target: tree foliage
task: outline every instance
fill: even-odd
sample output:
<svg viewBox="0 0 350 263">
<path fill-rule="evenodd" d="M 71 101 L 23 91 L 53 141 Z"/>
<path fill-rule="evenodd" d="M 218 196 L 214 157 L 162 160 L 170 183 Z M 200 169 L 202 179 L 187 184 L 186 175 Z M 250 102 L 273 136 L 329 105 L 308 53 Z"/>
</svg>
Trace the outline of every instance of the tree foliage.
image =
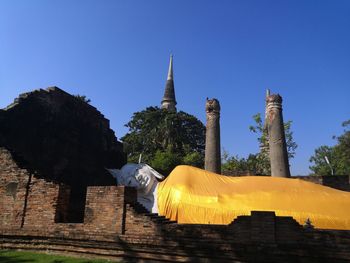
<svg viewBox="0 0 350 263">
<path fill-rule="evenodd" d="M 77 94 L 79 95 L 75 95 L 76 98 L 84 102 L 89 104 L 89 103 L 92 101 L 85 96 L 86 95 L 81 95 Z"/>
<path fill-rule="evenodd" d="M 266 123 L 264 126 L 260 113 L 258 113 L 252 116 L 255 123 L 254 125 L 249 126 L 250 131 L 254 132 L 254 133 L 258 134 L 258 138 L 257 139 L 262 150 L 263 151 L 265 150 L 268 155 L 269 143 L 267 130 Z M 287 151 L 289 159 L 294 158 L 296 151 L 297 145 L 293 137 L 293 133 L 291 129 L 292 121 L 288 120 L 290 121 L 285 122 L 284 125 L 285 137 L 286 141 Z"/>
<path fill-rule="evenodd" d="M 257 141 L 259 142 L 260 152 L 253 154 L 249 154 L 247 158 L 240 158 L 237 156 L 229 157 L 229 155 L 224 153 L 223 156 L 223 161 L 222 170 L 225 171 L 235 171 L 239 174 L 240 173 L 247 173 L 247 172 L 259 175 L 265 175 L 271 173 L 270 169 L 269 146 L 269 142 L 267 130 L 266 125 L 263 124 L 263 121 L 260 113 L 256 113 L 258 114 L 253 115 L 254 125 L 249 126 L 249 130 L 258 135 Z M 294 157 L 297 146 L 294 140 L 293 135 L 291 128 L 292 121 L 287 121 L 284 125 L 286 141 L 288 156 L 290 159 Z"/>
<path fill-rule="evenodd" d="M 255 175 L 265 175 L 269 173 L 265 171 L 269 164 L 269 160 L 266 155 L 260 154 L 261 153 L 253 154 L 249 154 L 247 158 L 241 158 L 237 156 L 232 156 L 230 157 L 227 152 L 224 151 L 222 169 L 222 171 L 232 171 L 237 174 L 244 174 L 251 173 Z"/>
<path fill-rule="evenodd" d="M 260 146 L 261 151 L 267 151 L 264 153 L 268 154 L 268 147 L 269 149 L 268 142 L 269 144 L 268 139 L 267 128 L 265 128 L 265 127 L 262 120 L 261 115 L 262 114 L 258 113 L 254 115 L 253 114 L 254 125 L 250 125 L 249 128 L 250 131 L 259 135 L 257 139 L 259 143 L 259 148 Z"/>
<path fill-rule="evenodd" d="M 290 159 L 294 158 L 294 157 L 296 153 L 296 149 L 298 146 L 294 140 L 293 136 L 293 132 L 291 130 L 292 120 L 291 122 L 290 120 L 285 123 L 284 124 L 285 135 L 287 150 L 289 160 Z"/>
<path fill-rule="evenodd" d="M 321 146 L 316 149 L 314 155 L 310 158 L 310 162 L 314 164 L 310 168 L 314 174 L 321 175 L 331 175 L 331 166 L 333 169 L 335 175 L 349 175 L 350 173 L 350 120 L 341 123 L 344 128 L 344 133 L 337 137 L 333 138 L 337 140 L 337 144 L 334 146 Z M 330 167 L 327 163 L 325 157 L 326 155 L 330 163 Z"/>
<path fill-rule="evenodd" d="M 182 159 L 180 155 L 177 153 L 169 151 L 170 150 L 165 151 L 157 150 L 153 158 L 150 162 L 152 167 L 164 174 L 169 174 L 173 168 L 182 163 Z"/>
<path fill-rule="evenodd" d="M 173 112 L 155 107 L 149 107 L 142 111 L 134 113 L 133 117 L 125 126 L 129 128 L 129 132 L 121 139 L 124 143 L 125 150 L 128 155 L 128 160 L 132 162 L 137 162 L 140 154 L 142 154 L 142 161 L 148 163 L 156 169 L 167 175 L 176 165 L 183 164 L 187 164 L 199 167 L 203 167 L 205 143 L 205 127 L 197 118 L 184 112 Z"/>
</svg>

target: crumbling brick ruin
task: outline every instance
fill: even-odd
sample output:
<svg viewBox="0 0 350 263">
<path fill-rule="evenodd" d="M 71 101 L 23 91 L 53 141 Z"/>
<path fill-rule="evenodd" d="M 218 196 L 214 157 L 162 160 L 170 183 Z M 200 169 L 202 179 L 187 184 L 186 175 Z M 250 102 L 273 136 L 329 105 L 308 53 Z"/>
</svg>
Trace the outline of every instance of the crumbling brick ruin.
<svg viewBox="0 0 350 263">
<path fill-rule="evenodd" d="M 293 176 L 289 178 L 295 179 L 299 179 L 326 186 L 334 188 L 339 190 L 346 191 L 350 192 L 350 176 L 348 175 L 339 175 L 335 176 L 330 175 L 324 176 L 317 175 L 314 175 L 310 176 Z M 250 171 L 243 172 L 239 172 L 232 170 L 234 171 L 224 171 L 222 174 L 226 176 L 232 176 L 236 177 L 241 176 L 271 176 L 269 175 L 257 175 Z"/>
<path fill-rule="evenodd" d="M 0 190 L 0 248 L 13 248 L 37 250 L 48 250 L 75 254 L 79 253 L 108 258 L 116 258 L 133 261 L 138 260 L 188 261 L 203 262 L 214 261 L 231 262 L 235 260 L 242 262 L 260 261 L 271 262 L 295 262 L 301 258 L 306 262 L 322 260 L 336 262 L 343 262 L 350 259 L 350 231 L 334 231 L 305 229 L 291 217 L 276 217 L 273 212 L 252 212 L 252 216 L 240 216 L 229 225 L 194 225 L 178 224 L 155 214 L 150 214 L 136 202 L 136 192 L 135 188 L 112 186 L 92 186 L 87 188 L 84 218 L 83 223 L 60 223 L 60 217 L 66 217 L 70 188 L 63 184 L 57 184 L 35 176 L 28 182 L 28 171 L 19 167 L 8 150 L 0 149 L 0 169 L 1 173 Z"/>
<path fill-rule="evenodd" d="M 251 216 L 240 216 L 228 225 L 209 225 L 179 224 L 156 214 L 149 214 L 137 201 L 137 191 L 133 188 L 116 186 L 112 178 L 104 172 L 104 167 L 120 166 L 126 161 L 120 146 L 109 127 L 108 121 L 91 106 L 80 101 L 55 87 L 54 89 L 27 94 L 23 100 L 0 112 L 0 134 L 1 138 L 0 157 L 0 248 L 38 250 L 69 254 L 81 254 L 128 261 L 152 261 L 172 262 L 176 261 L 209 262 L 343 262 L 350 261 L 350 231 L 337 231 L 306 228 L 300 225 L 291 217 L 278 217 L 272 212 L 253 211 Z M 50 127 L 46 126 L 53 120 L 61 120 L 64 128 L 64 118 L 60 119 L 61 109 L 73 109 L 80 118 L 69 119 L 77 122 L 84 120 L 77 127 L 85 127 L 78 130 L 72 125 L 65 129 L 66 135 L 58 134 L 50 141 Z M 83 212 L 81 222 L 73 223 L 70 219 L 73 188 L 80 184 L 86 189 L 81 207 Z M 91 163 L 80 162 L 76 154 L 81 154 L 83 159 L 98 158 Z M 11 116 L 28 118 L 22 123 L 17 123 Z M 73 159 L 75 163 L 62 164 L 62 158 Z M 81 134 L 90 140 L 76 141 Z M 28 136 L 37 142 L 38 148 L 32 149 L 36 144 L 28 140 Z M 87 143 L 86 148 L 81 149 L 81 143 Z M 44 158 L 46 163 L 39 163 L 40 158 Z M 45 159 L 44 149 L 50 158 Z M 28 109 L 21 103 L 29 103 Z M 39 131 L 41 127 L 46 127 L 46 131 Z M 40 135 L 44 142 L 39 142 Z M 16 132 L 15 127 L 22 129 Z M 44 116 L 34 116 L 40 113 Z M 57 153 L 52 147 L 57 147 Z M 16 135 L 19 141 L 15 142 Z M 62 103 L 56 101 L 57 97 Z"/>
<path fill-rule="evenodd" d="M 0 111 L 0 146 L 10 151 L 18 164 L 27 170 L 29 174 L 35 174 L 37 178 L 41 178 L 69 185 L 71 189 L 70 209 L 71 211 L 69 221 L 78 222 L 82 221 L 84 211 L 80 208 L 84 205 L 87 185 L 113 185 L 116 181 L 104 168 L 119 168 L 126 163 L 126 157 L 123 152 L 122 145 L 115 136 L 113 131 L 109 127 L 109 122 L 97 109 L 75 96 L 71 95 L 56 87 L 52 87 L 45 90 L 38 90 L 20 95 L 11 105 Z"/>
</svg>

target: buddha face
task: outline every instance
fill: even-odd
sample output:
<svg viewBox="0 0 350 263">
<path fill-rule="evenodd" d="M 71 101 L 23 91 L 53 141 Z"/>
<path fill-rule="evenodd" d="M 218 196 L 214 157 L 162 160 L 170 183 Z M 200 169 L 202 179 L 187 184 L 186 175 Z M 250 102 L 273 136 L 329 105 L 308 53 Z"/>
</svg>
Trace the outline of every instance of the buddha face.
<svg viewBox="0 0 350 263">
<path fill-rule="evenodd" d="M 160 174 L 152 168 L 146 164 L 137 164 L 129 163 L 125 165 L 119 170 L 117 169 L 107 169 L 117 180 L 117 185 L 121 185 L 125 186 L 136 187 L 139 193 L 148 194 L 152 189 L 154 185 L 158 183 L 157 179 L 162 179 L 165 177 Z"/>
<path fill-rule="evenodd" d="M 154 213 L 158 213 L 157 200 L 157 193 L 156 188 L 158 184 L 157 179 L 162 179 L 165 177 L 160 174 L 152 168 L 146 164 L 136 164 L 130 163 L 125 165 L 120 169 L 106 169 L 117 179 L 117 185 L 135 187 L 137 190 L 137 198 L 138 202 L 142 204 L 147 210 Z"/>
</svg>

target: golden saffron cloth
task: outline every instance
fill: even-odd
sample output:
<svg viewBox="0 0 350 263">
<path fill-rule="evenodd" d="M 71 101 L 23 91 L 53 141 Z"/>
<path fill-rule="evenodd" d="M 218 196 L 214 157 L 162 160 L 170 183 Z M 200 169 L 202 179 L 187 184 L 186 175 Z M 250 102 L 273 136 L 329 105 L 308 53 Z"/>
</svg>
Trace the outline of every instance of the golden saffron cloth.
<svg viewBox="0 0 350 263">
<path fill-rule="evenodd" d="M 316 228 L 350 230 L 350 193 L 298 179 L 258 176 L 231 177 L 220 175 L 190 166 L 181 165 L 175 168 L 165 180 L 158 185 L 157 196 L 159 214 L 179 223 L 202 224 L 229 224 L 239 215 L 250 215 L 252 211 L 274 211 L 277 216 L 291 216 L 303 225 L 308 217 Z"/>
</svg>

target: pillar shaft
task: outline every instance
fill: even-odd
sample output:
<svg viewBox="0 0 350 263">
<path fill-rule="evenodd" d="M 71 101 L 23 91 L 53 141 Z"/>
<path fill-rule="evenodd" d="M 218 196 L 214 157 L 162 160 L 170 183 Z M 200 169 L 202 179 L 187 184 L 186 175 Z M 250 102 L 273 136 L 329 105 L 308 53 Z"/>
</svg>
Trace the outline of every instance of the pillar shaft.
<svg viewBox="0 0 350 263">
<path fill-rule="evenodd" d="M 273 94 L 274 95 L 267 96 L 267 120 L 269 140 L 270 159 L 271 169 L 271 176 L 276 177 L 290 177 L 289 163 L 288 158 L 287 148 L 285 136 L 284 126 L 282 112 L 282 98 L 278 93 L 277 95 Z"/>
<path fill-rule="evenodd" d="M 220 105 L 218 99 L 214 99 L 208 100 L 207 98 L 206 105 L 206 133 L 205 156 L 205 170 L 220 174 L 221 172 L 221 159 L 220 128 Z"/>
</svg>

